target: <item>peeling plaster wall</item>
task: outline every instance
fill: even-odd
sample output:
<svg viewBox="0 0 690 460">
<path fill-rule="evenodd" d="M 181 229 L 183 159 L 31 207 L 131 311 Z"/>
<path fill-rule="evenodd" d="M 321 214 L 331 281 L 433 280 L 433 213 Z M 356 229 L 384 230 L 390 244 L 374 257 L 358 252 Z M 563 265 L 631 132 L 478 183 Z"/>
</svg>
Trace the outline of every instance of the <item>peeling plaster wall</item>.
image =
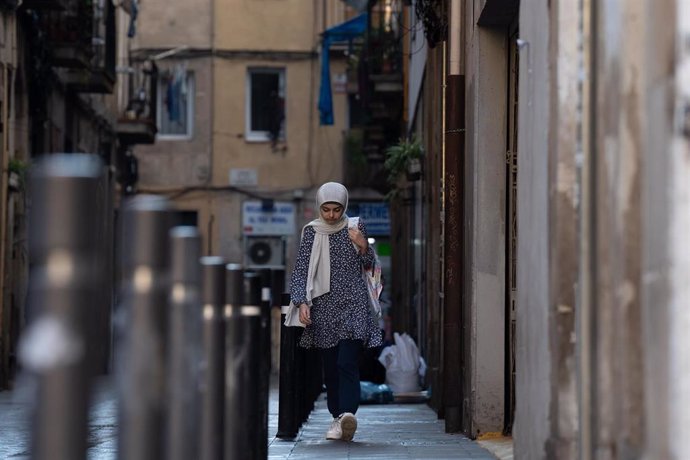
<svg viewBox="0 0 690 460">
<path fill-rule="evenodd" d="M 581 2 L 577 0 L 562 0 L 552 3 L 550 27 L 553 54 L 551 72 L 551 109 L 554 114 L 550 119 L 549 207 L 550 248 L 549 255 L 549 293 L 551 365 L 552 369 L 551 384 L 553 397 L 549 407 L 550 431 L 546 457 L 564 460 L 577 458 L 578 414 L 577 387 L 576 325 L 579 258 L 578 225 L 579 200 L 577 155 L 578 155 L 582 97 L 579 78 L 582 64 L 580 45 L 582 36 L 579 19 L 582 15 Z"/>
<path fill-rule="evenodd" d="M 687 332 L 690 328 L 690 283 L 688 282 L 690 270 L 690 251 L 687 236 L 690 225 L 690 51 L 688 44 L 690 37 L 690 7 L 687 2 L 678 2 L 676 42 L 677 43 L 675 76 L 676 94 L 674 113 L 673 137 L 670 145 L 668 195 L 670 202 L 668 236 L 669 283 L 670 357 L 670 389 L 668 402 L 670 407 L 669 428 L 670 446 L 670 459 L 687 458 L 687 440 L 690 434 L 690 336 Z M 670 7 L 666 12 L 673 12 Z"/>
<path fill-rule="evenodd" d="M 599 458 L 637 458 L 642 454 L 646 421 L 643 402 L 644 390 L 642 324 L 640 299 L 642 222 L 640 202 L 642 155 L 648 125 L 647 113 L 644 109 L 645 57 L 640 51 L 644 46 L 648 30 L 642 0 L 631 0 L 624 2 L 593 3 L 597 19 L 592 43 L 596 53 L 592 73 L 594 80 L 594 101 L 591 112 L 593 141 L 589 155 L 592 167 L 593 189 L 592 212 L 585 217 L 591 221 L 593 230 L 592 265 L 588 267 L 593 286 L 591 301 L 593 324 L 588 338 L 592 341 L 594 357 L 590 381 L 586 382 L 592 389 L 591 414 L 592 453 Z"/>
<path fill-rule="evenodd" d="M 688 308 L 690 261 L 687 235 L 690 224 L 690 109 L 690 48 L 677 45 L 690 43 L 690 8 L 677 1 L 628 0 L 583 3 L 575 0 L 542 1 L 521 1 L 519 114 L 517 403 L 514 433 L 515 458 L 680 459 L 687 457 L 686 439 L 690 433 L 690 312 Z M 591 43 L 588 34 L 588 4 L 594 9 L 596 21 Z M 576 359 L 589 352 L 590 361 Z"/>
<path fill-rule="evenodd" d="M 520 7 L 520 36 L 524 43 L 520 51 L 518 162 L 518 258 L 517 345 L 516 419 L 514 428 L 515 458 L 534 460 L 546 458 L 546 445 L 549 434 L 549 406 L 553 397 L 551 385 L 551 353 L 549 345 L 549 125 L 550 110 L 549 73 L 549 12 L 546 2 L 523 1 Z"/>
<path fill-rule="evenodd" d="M 678 17 L 674 1 L 655 2 L 646 1 L 644 14 L 648 30 L 643 53 L 646 58 L 644 73 L 646 78 L 644 105 L 648 119 L 647 133 L 643 158 L 641 204 L 643 211 L 643 236 L 641 293 L 643 309 L 643 330 L 645 366 L 645 402 L 647 426 L 645 453 L 648 459 L 681 459 L 682 455 L 671 456 L 670 445 L 676 433 L 672 429 L 669 415 L 677 402 L 671 394 L 670 351 L 669 329 L 675 321 L 669 307 L 673 296 L 671 291 L 670 266 L 675 250 L 688 252 L 687 242 L 676 249 L 669 241 L 668 223 L 675 202 L 671 199 L 674 181 L 668 181 L 673 170 L 684 176 L 687 184 L 690 171 L 675 168 L 673 157 L 682 153 L 671 154 L 671 138 L 673 129 L 674 91 L 676 29 L 673 25 Z M 688 436 L 675 438 L 681 444 Z M 687 406 L 678 409 L 687 413 Z M 687 280 L 687 269 L 682 275 Z M 682 335 L 688 338 L 687 329 Z M 687 312 L 687 296 L 684 304 Z"/>
</svg>

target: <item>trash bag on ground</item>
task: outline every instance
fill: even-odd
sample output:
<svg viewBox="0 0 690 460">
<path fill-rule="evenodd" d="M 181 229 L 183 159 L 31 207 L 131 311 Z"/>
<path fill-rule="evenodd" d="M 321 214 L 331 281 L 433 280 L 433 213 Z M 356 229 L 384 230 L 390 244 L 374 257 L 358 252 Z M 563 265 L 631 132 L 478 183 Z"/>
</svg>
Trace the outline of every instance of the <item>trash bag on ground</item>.
<svg viewBox="0 0 690 460">
<path fill-rule="evenodd" d="M 367 381 L 360 381 L 360 403 L 365 404 L 383 404 L 391 402 L 394 400 L 393 392 L 389 386 L 385 384 L 377 384 Z"/>
<path fill-rule="evenodd" d="M 420 362 L 420 353 L 413 339 L 407 334 L 394 333 L 394 345 L 385 348 L 381 353 L 379 360 L 386 370 L 386 376 L 385 383 L 391 388 L 394 393 L 398 393 L 415 392 L 420 390 L 419 380 Z"/>
</svg>

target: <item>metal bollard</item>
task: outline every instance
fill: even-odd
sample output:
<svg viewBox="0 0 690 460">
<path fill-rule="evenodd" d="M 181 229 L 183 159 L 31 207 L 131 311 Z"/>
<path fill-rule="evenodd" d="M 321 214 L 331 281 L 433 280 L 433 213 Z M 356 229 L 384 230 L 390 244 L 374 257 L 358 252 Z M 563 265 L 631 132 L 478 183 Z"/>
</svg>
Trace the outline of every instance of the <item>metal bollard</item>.
<svg viewBox="0 0 690 460">
<path fill-rule="evenodd" d="M 272 382 L 272 378 L 278 375 L 280 364 L 280 337 L 282 324 L 280 320 L 282 311 L 281 306 L 281 297 L 285 290 L 285 269 L 271 269 L 271 309 L 269 313 L 271 318 L 270 331 L 270 347 L 271 351 L 270 356 L 270 362 L 269 393 Z"/>
<path fill-rule="evenodd" d="M 253 398 L 248 397 L 246 411 L 249 415 L 246 419 L 250 428 L 250 434 L 252 450 L 246 458 L 260 460 L 265 460 L 268 454 L 267 443 L 267 427 L 263 425 L 267 422 L 267 405 L 268 391 L 267 384 L 262 386 L 262 369 L 265 365 L 262 355 L 262 319 L 264 302 L 262 295 L 262 279 L 260 273 L 244 273 L 244 295 L 243 318 L 245 333 L 245 347 L 249 349 L 248 356 L 248 367 L 245 377 L 244 388 L 253 387 Z M 266 419 L 262 419 L 261 410 L 264 398 L 266 402 Z"/>
<path fill-rule="evenodd" d="M 103 164 L 96 155 L 71 154 L 46 156 L 40 159 L 32 172 L 30 185 L 32 208 L 30 212 L 29 243 L 32 267 L 29 297 L 29 325 L 19 347 L 20 360 L 25 369 L 37 378 L 36 406 L 33 413 L 32 446 L 31 458 L 69 460 L 86 458 L 86 440 L 90 383 L 90 350 L 94 349 L 88 329 L 95 308 L 101 307 L 97 301 L 103 273 L 99 268 L 98 242 L 93 229 L 98 226 L 99 206 L 97 189 L 103 172 Z"/>
<path fill-rule="evenodd" d="M 278 429 L 276 437 L 283 439 L 292 439 L 296 437 L 301 422 L 298 422 L 297 399 L 297 385 L 295 367 L 296 361 L 298 332 L 296 327 L 288 327 L 283 324 L 285 319 L 285 310 L 290 302 L 290 296 L 288 292 L 281 295 L 281 303 L 283 307 L 283 313 L 281 317 L 280 369 L 279 374 L 279 398 Z"/>
<path fill-rule="evenodd" d="M 302 333 L 302 328 L 289 328 L 298 330 L 293 332 L 297 335 L 294 342 L 295 352 L 294 371 L 296 384 L 295 399 L 294 426 L 299 428 L 307 417 L 309 413 L 305 413 L 305 407 L 308 402 L 308 395 L 309 389 L 307 385 L 306 372 L 306 350 L 298 346 Z"/>
<path fill-rule="evenodd" d="M 246 421 L 241 419 L 240 405 L 243 397 L 240 379 L 237 373 L 241 365 L 237 362 L 242 338 L 240 334 L 239 316 L 236 312 L 240 312 L 243 303 L 244 287 L 244 271 L 242 266 L 238 264 L 227 264 L 226 269 L 226 302 L 224 308 L 225 332 L 225 379 L 224 456 L 225 460 L 241 459 L 243 455 L 243 449 L 247 451 Z"/>
<path fill-rule="evenodd" d="M 218 257 L 203 257 L 201 260 L 203 285 L 202 289 L 203 315 L 203 353 L 200 385 L 202 393 L 200 449 L 199 460 L 223 460 L 224 419 L 223 408 L 225 393 L 225 324 L 223 316 L 226 295 L 225 276 L 225 259 Z"/>
<path fill-rule="evenodd" d="M 272 307 L 278 307 L 282 306 L 282 297 L 285 291 L 285 269 L 271 269 L 271 293 Z"/>
<path fill-rule="evenodd" d="M 166 357 L 168 320 L 169 260 L 170 244 L 168 236 L 175 215 L 168 201 L 160 197 L 141 195 L 130 200 L 126 205 L 124 213 L 123 244 L 123 317 L 118 319 L 120 328 L 124 338 L 118 359 L 119 389 L 119 458 L 129 460 L 145 460 L 163 458 L 165 410 L 167 391 Z"/>
<path fill-rule="evenodd" d="M 305 350 L 306 358 L 307 381 L 305 384 L 305 388 L 309 388 L 309 394 L 303 421 L 307 419 L 314 408 L 314 404 L 318 397 L 321 393 L 323 388 L 322 363 L 319 351 L 315 349 Z"/>
<path fill-rule="evenodd" d="M 228 267 L 228 304 L 226 304 L 226 335 L 228 342 L 226 353 L 226 389 L 225 459 L 253 459 L 260 458 L 256 448 L 258 442 L 256 438 L 260 430 L 257 406 L 259 402 L 259 342 L 261 309 L 260 304 L 261 295 L 260 278 L 256 273 L 245 273 L 240 278 L 241 267 L 230 263 Z"/>
<path fill-rule="evenodd" d="M 199 405 L 200 401 L 198 372 L 201 356 L 200 264 L 201 239 L 197 228 L 192 226 L 177 226 L 170 231 L 171 257 L 170 318 L 168 336 L 169 349 L 168 354 L 168 406 L 166 442 L 166 458 L 172 460 L 186 460 L 196 457 L 198 452 L 199 420 Z"/>
<path fill-rule="evenodd" d="M 261 269 L 258 273 L 260 278 L 261 294 L 261 314 L 259 362 L 260 368 L 259 393 L 259 407 L 258 405 L 260 424 L 260 432 L 257 436 L 257 447 L 259 458 L 267 458 L 268 454 L 268 426 L 269 394 L 271 363 L 271 286 L 272 278 L 270 269 Z"/>
</svg>

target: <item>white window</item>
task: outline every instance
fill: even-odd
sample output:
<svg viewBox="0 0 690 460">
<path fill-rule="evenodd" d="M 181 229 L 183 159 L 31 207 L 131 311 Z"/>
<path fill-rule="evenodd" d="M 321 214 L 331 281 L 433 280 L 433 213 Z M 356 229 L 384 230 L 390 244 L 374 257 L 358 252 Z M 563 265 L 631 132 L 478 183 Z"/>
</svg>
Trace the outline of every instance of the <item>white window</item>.
<svg viewBox="0 0 690 460">
<path fill-rule="evenodd" d="M 192 138 L 193 132 L 194 108 L 194 75 L 182 67 L 161 71 L 159 78 L 157 102 L 157 116 L 158 138 L 166 140 L 187 140 Z"/>
<path fill-rule="evenodd" d="M 245 138 L 249 141 L 266 141 L 274 143 L 285 138 L 284 128 L 285 120 L 285 70 L 281 68 L 249 68 L 247 74 L 246 107 L 246 127 Z"/>
</svg>

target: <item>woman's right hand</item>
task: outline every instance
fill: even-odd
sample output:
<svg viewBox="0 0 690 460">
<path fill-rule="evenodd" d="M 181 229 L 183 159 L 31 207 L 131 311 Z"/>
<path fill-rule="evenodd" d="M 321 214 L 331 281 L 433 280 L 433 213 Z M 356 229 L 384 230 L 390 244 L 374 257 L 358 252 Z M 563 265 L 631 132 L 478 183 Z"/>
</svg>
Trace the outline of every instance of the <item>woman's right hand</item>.
<svg viewBox="0 0 690 460">
<path fill-rule="evenodd" d="M 299 319 L 302 324 L 309 325 L 311 324 L 310 313 L 310 309 L 308 305 L 303 303 L 299 307 Z"/>
</svg>

